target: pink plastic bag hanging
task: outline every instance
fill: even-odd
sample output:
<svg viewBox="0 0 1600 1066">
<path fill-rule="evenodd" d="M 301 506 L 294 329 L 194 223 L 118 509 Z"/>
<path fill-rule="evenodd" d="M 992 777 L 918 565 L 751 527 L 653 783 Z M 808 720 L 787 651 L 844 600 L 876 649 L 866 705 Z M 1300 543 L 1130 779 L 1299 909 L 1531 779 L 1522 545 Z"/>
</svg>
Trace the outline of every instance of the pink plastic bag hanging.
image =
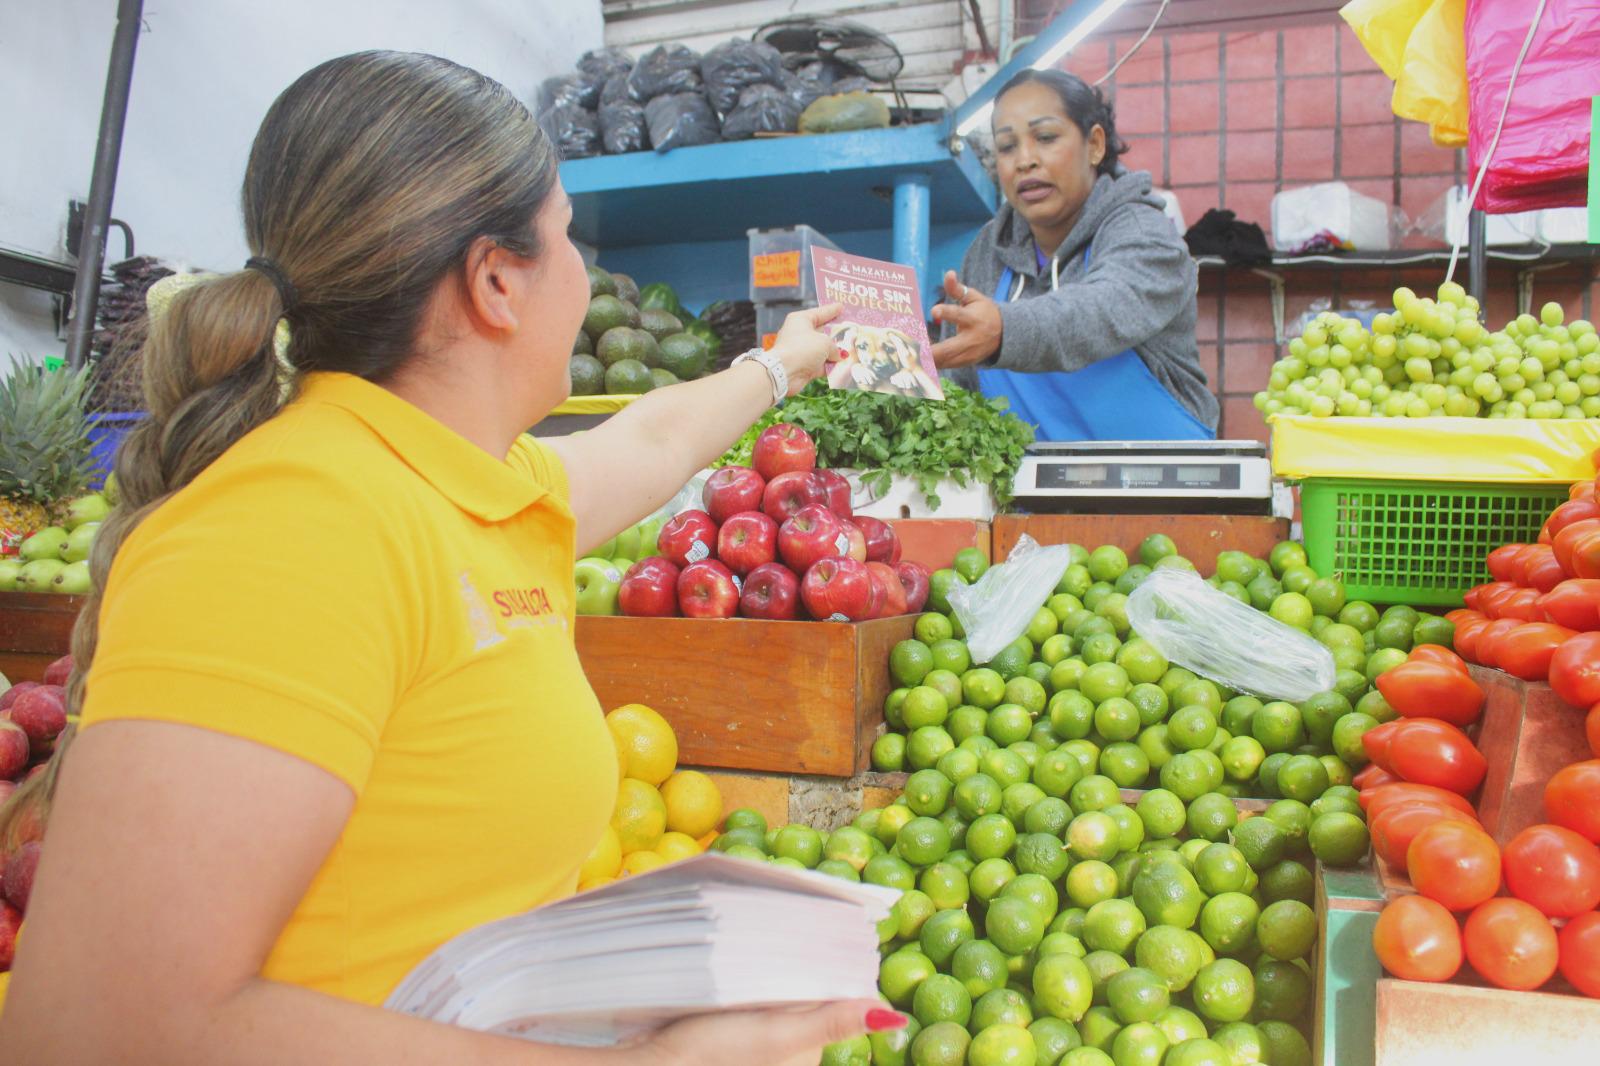
<svg viewBox="0 0 1600 1066">
<path fill-rule="evenodd" d="M 1585 204 L 1590 142 L 1590 98 L 1600 93 L 1600 0 L 1549 0 L 1517 79 L 1499 142 L 1476 204 L 1492 214 Z M 1470 95 L 1469 172 L 1474 178 L 1492 142 L 1511 74 L 1537 7 L 1537 0 L 1469 0 L 1465 23 L 1466 59 Z"/>
</svg>

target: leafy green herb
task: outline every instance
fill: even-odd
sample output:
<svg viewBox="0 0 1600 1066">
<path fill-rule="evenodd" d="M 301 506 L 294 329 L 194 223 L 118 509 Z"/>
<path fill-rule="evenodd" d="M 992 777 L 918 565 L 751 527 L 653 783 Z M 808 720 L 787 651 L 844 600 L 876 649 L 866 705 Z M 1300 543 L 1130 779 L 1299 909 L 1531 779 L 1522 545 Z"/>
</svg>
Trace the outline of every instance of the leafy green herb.
<svg viewBox="0 0 1600 1066">
<path fill-rule="evenodd" d="M 730 450 L 717 465 L 749 464 L 756 436 L 766 427 L 784 420 L 804 428 L 816 441 L 820 466 L 857 469 L 864 484 L 880 493 L 887 491 L 895 474 L 912 477 L 931 509 L 941 504 L 935 487 L 946 478 L 965 488 L 970 479 L 989 487 L 1002 509 L 1011 503 L 1014 478 L 1027 446 L 1035 439 L 1032 427 L 1007 412 L 1005 398 L 989 398 L 945 382 L 946 401 L 925 401 L 856 390 L 833 390 L 818 380 L 801 393 L 766 413 Z"/>
</svg>

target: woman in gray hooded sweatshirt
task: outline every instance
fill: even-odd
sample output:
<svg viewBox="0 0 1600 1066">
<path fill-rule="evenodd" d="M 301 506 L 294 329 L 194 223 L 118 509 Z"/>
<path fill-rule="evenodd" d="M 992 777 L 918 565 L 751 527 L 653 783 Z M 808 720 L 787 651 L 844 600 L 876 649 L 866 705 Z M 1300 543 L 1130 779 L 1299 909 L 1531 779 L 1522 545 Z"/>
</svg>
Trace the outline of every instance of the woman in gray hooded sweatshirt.
<svg viewBox="0 0 1600 1066">
<path fill-rule="evenodd" d="M 1112 112 L 1097 89 L 1065 72 L 1026 70 L 1009 81 L 998 96 L 992 119 L 998 180 L 1005 202 L 966 252 L 960 276 L 949 271 L 944 278 L 946 301 L 932 311 L 945 336 L 932 350 L 936 364 L 957 382 L 1008 398 L 1013 412 L 1037 426 L 1039 440 L 1181 440 L 1214 438 L 1219 408 L 1199 364 L 1195 335 L 1197 268 L 1166 216 L 1146 171 L 1129 171 L 1116 161 L 1126 147 L 1117 137 Z"/>
</svg>

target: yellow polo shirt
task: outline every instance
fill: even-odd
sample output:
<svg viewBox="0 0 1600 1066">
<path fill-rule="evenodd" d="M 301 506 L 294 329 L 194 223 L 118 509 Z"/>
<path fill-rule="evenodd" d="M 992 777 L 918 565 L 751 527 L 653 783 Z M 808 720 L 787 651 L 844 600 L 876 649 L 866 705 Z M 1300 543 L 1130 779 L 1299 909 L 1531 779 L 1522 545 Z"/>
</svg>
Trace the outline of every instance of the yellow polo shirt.
<svg viewBox="0 0 1600 1066">
<path fill-rule="evenodd" d="M 248 739 L 306 760 L 348 783 L 357 800 L 342 835 L 283 930 L 261 975 L 375 1005 L 428 953 L 458 933 L 572 892 L 580 865 L 607 822 L 615 794 L 615 755 L 595 697 L 582 673 L 574 645 L 574 522 L 561 460 L 527 436 L 500 462 L 394 394 L 351 375 L 314 373 L 284 412 L 248 435 L 140 525 L 120 550 L 110 573 L 83 719 L 86 728 L 115 718 L 180 722 Z"/>
</svg>

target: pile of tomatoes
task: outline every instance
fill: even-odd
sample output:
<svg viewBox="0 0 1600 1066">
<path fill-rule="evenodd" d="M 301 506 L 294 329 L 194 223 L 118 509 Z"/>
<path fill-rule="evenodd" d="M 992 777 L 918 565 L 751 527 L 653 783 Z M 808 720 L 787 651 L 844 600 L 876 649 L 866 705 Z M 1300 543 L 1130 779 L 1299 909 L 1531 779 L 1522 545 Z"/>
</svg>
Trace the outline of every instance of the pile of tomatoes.
<svg viewBox="0 0 1600 1066">
<path fill-rule="evenodd" d="M 1385 862 L 1406 872 L 1417 894 L 1396 899 L 1383 909 L 1374 932 L 1374 947 L 1383 967 L 1400 979 L 1443 981 L 1455 976 L 1465 959 L 1485 980 L 1504 989 L 1540 988 L 1558 971 L 1583 994 L 1600 998 L 1600 799 L 1600 758 L 1572 764 L 1550 778 L 1543 798 L 1549 823 L 1526 828 L 1501 848 L 1482 827 L 1467 796 L 1481 784 L 1488 764 L 1463 730 L 1478 721 L 1484 696 L 1461 660 L 1442 648 L 1423 646 L 1405 663 L 1378 677 L 1378 688 L 1401 717 L 1369 730 L 1361 739 L 1372 764 L 1357 779 L 1375 853 Z"/>
</svg>

